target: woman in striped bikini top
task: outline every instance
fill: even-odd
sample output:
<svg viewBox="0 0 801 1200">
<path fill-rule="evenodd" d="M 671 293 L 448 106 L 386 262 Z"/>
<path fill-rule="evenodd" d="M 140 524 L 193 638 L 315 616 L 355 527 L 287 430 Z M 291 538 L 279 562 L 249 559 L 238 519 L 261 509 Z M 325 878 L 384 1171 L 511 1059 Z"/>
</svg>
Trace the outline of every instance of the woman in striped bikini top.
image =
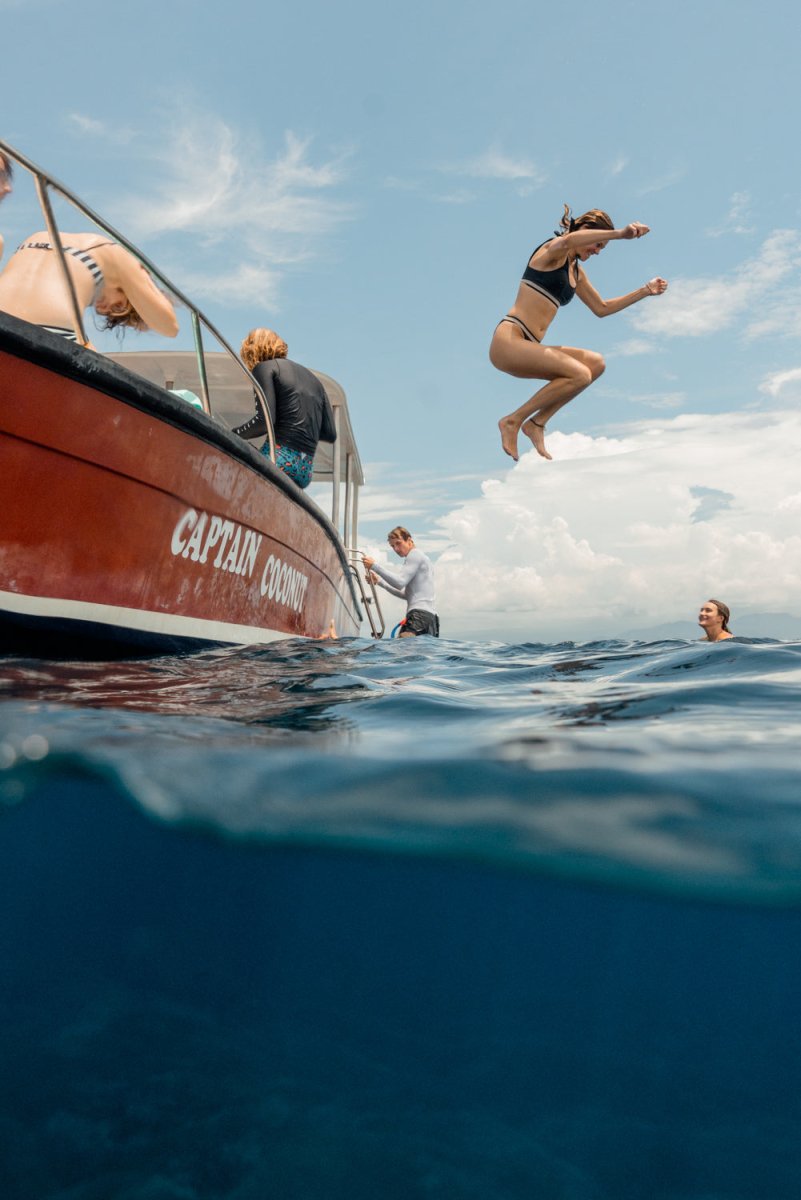
<svg viewBox="0 0 801 1200">
<path fill-rule="evenodd" d="M 122 246 L 91 233 L 74 234 L 62 233 L 61 242 L 76 298 L 81 311 L 92 308 L 105 322 L 102 328 L 129 327 L 141 330 L 149 329 L 173 338 L 179 330 L 174 308 L 168 297 L 158 289 L 145 268 Z M 0 275 L 0 310 L 76 341 L 73 317 L 73 308 L 60 261 L 46 232 L 38 232 L 25 239 Z"/>
</svg>

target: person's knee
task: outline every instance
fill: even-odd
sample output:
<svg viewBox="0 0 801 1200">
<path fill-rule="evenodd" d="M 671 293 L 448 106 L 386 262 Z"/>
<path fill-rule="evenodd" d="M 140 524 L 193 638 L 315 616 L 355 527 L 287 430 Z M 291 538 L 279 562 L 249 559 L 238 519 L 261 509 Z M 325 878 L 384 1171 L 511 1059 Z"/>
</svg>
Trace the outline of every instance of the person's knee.
<svg viewBox="0 0 801 1200">
<path fill-rule="evenodd" d="M 590 367 L 581 362 L 576 361 L 571 372 L 570 379 L 574 386 L 580 391 L 590 385 L 595 377 Z"/>
<path fill-rule="evenodd" d="M 589 361 L 588 365 L 591 373 L 592 381 L 597 380 L 604 373 L 606 365 L 603 356 L 598 353 L 592 352 Z"/>
</svg>

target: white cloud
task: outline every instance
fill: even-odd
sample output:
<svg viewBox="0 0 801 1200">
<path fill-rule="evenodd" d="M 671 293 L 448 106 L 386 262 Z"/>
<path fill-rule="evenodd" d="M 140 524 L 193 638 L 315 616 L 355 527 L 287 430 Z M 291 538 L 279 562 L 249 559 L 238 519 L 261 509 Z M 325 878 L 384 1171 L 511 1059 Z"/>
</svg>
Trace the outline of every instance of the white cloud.
<svg viewBox="0 0 801 1200">
<path fill-rule="evenodd" d="M 651 353 L 658 348 L 654 342 L 650 340 L 642 338 L 634 338 L 620 343 L 613 347 L 609 356 L 626 357 L 638 356 Z"/>
<path fill-rule="evenodd" d="M 669 392 L 633 394 L 628 397 L 630 402 L 661 411 L 678 409 L 686 404 L 686 394 L 681 391 Z"/>
<path fill-rule="evenodd" d="M 729 327 L 737 317 L 747 312 L 749 307 L 749 294 L 753 290 L 748 280 L 742 278 L 707 280 L 695 278 L 671 281 L 669 291 L 656 301 L 647 301 L 640 310 L 632 314 L 632 322 L 636 328 L 650 334 L 699 337 Z"/>
<path fill-rule="evenodd" d="M 670 169 L 661 176 L 659 176 L 639 189 L 638 195 L 643 196 L 655 193 L 676 185 L 685 178 L 687 171 L 686 167 L 682 166 L 677 166 Z"/>
<path fill-rule="evenodd" d="M 422 189 L 422 185 L 419 180 L 397 176 L 387 176 L 384 180 L 382 186 L 388 189 L 393 190 L 412 192 L 420 192 Z"/>
<path fill-rule="evenodd" d="M 513 184 L 515 193 L 524 197 L 530 195 L 541 186 L 547 177 L 534 162 L 527 158 L 510 156 L 494 147 L 481 154 L 460 162 L 441 163 L 435 169 L 441 174 L 458 176 L 478 180 L 494 180 Z M 438 203 L 457 205 L 472 203 L 476 198 L 476 193 L 466 187 L 440 193 L 432 192 L 422 181 L 406 177 L 390 176 L 383 181 L 383 186 L 394 190 L 425 194 Z"/>
<path fill-rule="evenodd" d="M 276 306 L 286 266 L 311 261 L 320 254 L 321 241 L 354 216 L 353 207 L 336 194 L 346 177 L 348 154 L 313 160 L 311 141 L 287 132 L 279 149 L 270 158 L 221 119 L 188 106 L 185 112 L 179 104 L 159 137 L 148 134 L 148 144 L 159 147 L 144 158 L 142 193 L 127 192 L 109 206 L 119 217 L 119 225 L 139 241 L 171 235 L 170 251 L 174 261 L 185 257 L 184 266 L 173 266 L 174 281 L 185 290 L 233 302 Z M 104 136 L 109 132 L 103 122 L 85 114 L 72 113 L 69 120 L 80 133 Z M 191 257 L 176 235 L 191 236 Z"/>
<path fill-rule="evenodd" d="M 708 236 L 717 237 L 729 234 L 743 235 L 754 232 L 753 226 L 747 223 L 749 214 L 750 202 L 750 194 L 743 192 L 736 192 L 731 197 L 729 210 L 721 225 L 707 230 Z"/>
<path fill-rule="evenodd" d="M 440 203 L 454 205 L 462 205 L 474 202 L 475 196 L 472 192 L 463 189 L 458 191 L 440 194 L 434 198 Z"/>
<path fill-rule="evenodd" d="M 606 172 L 608 178 L 613 178 L 621 174 L 629 164 L 629 160 L 627 156 L 621 154 L 608 165 Z"/>
<path fill-rule="evenodd" d="M 777 336 L 786 339 L 796 339 L 801 337 L 801 285 L 785 287 L 784 296 L 781 300 L 773 299 L 765 303 L 762 316 L 749 324 L 745 331 L 746 338 L 750 341 L 769 336 Z"/>
<path fill-rule="evenodd" d="M 107 140 L 117 146 L 130 143 L 136 138 L 136 130 L 132 127 L 102 120 L 90 115 L 73 111 L 64 115 L 67 125 L 84 139 L 90 137 Z"/>
<path fill-rule="evenodd" d="M 377 521 L 393 524 L 400 520 L 397 514 L 401 513 L 404 521 L 408 521 L 427 512 L 427 498 L 414 492 L 414 499 L 409 499 L 413 492 L 402 489 L 395 490 L 367 487 L 362 494 L 359 503 L 359 518 L 361 524 Z"/>
<path fill-rule="evenodd" d="M 438 522 L 449 546 L 436 563 L 439 606 L 453 632 L 566 637 L 604 636 L 683 617 L 709 594 L 720 595 L 734 608 L 801 610 L 801 538 L 796 447 L 801 439 L 801 416 L 794 411 L 769 413 L 690 415 L 633 424 L 617 439 L 554 434 L 548 442 L 556 461 L 547 464 L 531 450 L 502 478 L 485 481 L 481 496 L 459 505 Z"/>
<path fill-rule="evenodd" d="M 233 304 L 251 304 L 261 308 L 277 306 L 280 276 L 276 271 L 268 267 L 244 263 L 238 265 L 222 277 L 211 273 L 206 274 L 184 270 L 181 274 L 181 284 L 186 295 L 193 298 L 212 298 Z"/>
<path fill-rule="evenodd" d="M 107 135 L 109 128 L 107 124 L 95 118 L 80 113 L 72 112 L 67 115 L 67 120 L 71 123 L 82 133 L 86 133 L 98 136 L 103 136 Z"/>
<path fill-rule="evenodd" d="M 476 198 L 475 192 L 464 187 L 441 193 L 431 192 L 429 187 L 420 180 L 394 176 L 387 176 L 381 186 L 389 190 L 404 192 L 420 196 L 438 203 L 452 205 L 465 205 L 473 202 Z"/>
<path fill-rule="evenodd" d="M 788 384 L 796 384 L 801 383 L 801 368 L 794 368 L 787 370 L 774 373 L 768 376 L 759 386 L 759 390 L 763 393 L 775 398 Z M 799 389 L 792 389 L 796 391 Z"/>
<path fill-rule="evenodd" d="M 414 527 L 417 535 L 423 535 L 416 518 L 423 517 L 429 522 L 433 513 L 442 513 L 452 509 L 459 500 L 474 493 L 484 476 L 473 473 L 450 473 L 445 476 L 438 472 L 418 472 L 403 474 L 394 464 L 380 463 L 365 463 L 364 468 L 366 486 L 361 494 L 359 505 L 360 526 L 364 526 L 379 522 L 388 529 L 399 522 Z M 389 488 L 382 486 L 382 482 L 391 471 L 393 487 Z"/>
<path fill-rule="evenodd" d="M 757 253 L 726 275 L 719 275 L 712 279 L 696 278 L 671 280 L 668 292 L 658 298 L 644 302 L 630 315 L 634 327 L 647 335 L 686 336 L 698 337 L 721 331 L 743 320 L 745 337 L 753 338 L 770 333 L 788 334 L 801 325 L 801 286 L 794 283 L 801 265 L 801 234 L 791 230 L 777 230 L 767 238 Z M 758 320 L 749 319 L 757 310 L 760 314 Z"/>
<path fill-rule="evenodd" d="M 534 186 L 540 186 L 546 179 L 545 174 L 529 159 L 512 157 L 495 148 L 491 148 L 482 154 L 459 164 L 452 164 L 441 168 L 448 172 L 476 178 L 501 180 L 515 182 L 524 181 Z"/>
<path fill-rule="evenodd" d="M 271 161 L 264 161 L 252 152 L 246 152 L 233 129 L 220 120 L 207 117 L 201 120 L 193 118 L 176 128 L 157 159 L 162 172 L 153 196 L 135 198 L 130 204 L 131 215 L 140 230 L 151 235 L 177 231 L 192 231 L 206 238 L 244 236 L 252 248 L 258 246 L 266 235 L 282 246 L 286 235 L 315 235 L 333 230 L 343 219 L 352 215 L 350 207 L 326 194 L 345 177 L 342 159 L 313 166 L 309 160 L 310 141 L 286 132 L 283 150 Z M 277 256 L 287 258 L 282 247 Z"/>
</svg>

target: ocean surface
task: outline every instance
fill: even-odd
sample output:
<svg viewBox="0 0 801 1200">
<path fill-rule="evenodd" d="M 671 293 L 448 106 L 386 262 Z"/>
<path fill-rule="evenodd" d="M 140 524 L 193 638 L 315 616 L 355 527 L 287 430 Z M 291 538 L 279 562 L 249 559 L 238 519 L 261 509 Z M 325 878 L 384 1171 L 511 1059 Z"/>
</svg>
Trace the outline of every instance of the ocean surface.
<svg viewBox="0 0 801 1200">
<path fill-rule="evenodd" d="M 761 641 L 483 645 L 423 638 L 399 641 L 300 642 L 111 664 L 0 658 L 0 1194 L 4 1200 L 752 1200 L 799 1200 L 801 1177 L 801 643 Z"/>
</svg>

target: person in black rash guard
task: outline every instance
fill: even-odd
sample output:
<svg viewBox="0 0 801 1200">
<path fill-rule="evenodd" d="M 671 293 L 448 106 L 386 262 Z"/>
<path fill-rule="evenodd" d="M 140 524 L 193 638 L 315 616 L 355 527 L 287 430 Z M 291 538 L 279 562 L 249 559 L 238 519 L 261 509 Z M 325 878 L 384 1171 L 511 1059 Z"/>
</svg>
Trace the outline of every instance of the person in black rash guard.
<svg viewBox="0 0 801 1200">
<path fill-rule="evenodd" d="M 274 331 L 259 328 L 251 331 L 243 341 L 240 352 L 242 359 L 264 391 L 272 420 L 276 445 L 276 464 L 302 489 L 311 483 L 314 456 L 319 441 L 334 442 L 337 436 L 332 408 L 322 383 L 310 370 L 287 358 L 288 346 Z M 257 404 L 255 416 L 232 431 L 245 439 L 261 437 L 268 431 L 262 414 Z M 269 446 L 266 442 L 262 452 L 269 456 Z"/>
<path fill-rule="evenodd" d="M 542 458 L 552 458 L 545 447 L 544 431 L 547 420 L 601 375 L 606 365 L 600 353 L 564 346 L 543 346 L 541 342 L 559 308 L 569 303 L 575 293 L 597 317 L 613 314 L 647 297 L 663 294 L 668 282 L 657 276 L 631 293 L 605 301 L 590 283 L 579 264 L 600 253 L 611 240 L 636 239 L 648 234 L 649 227 L 636 221 L 618 230 L 604 211 L 594 208 L 574 220 L 566 204 L 560 231 L 533 251 L 522 277 L 514 305 L 496 327 L 488 353 L 493 366 L 515 378 L 548 380 L 525 404 L 499 421 L 503 450 L 518 461 L 517 438 L 522 428 Z"/>
</svg>

